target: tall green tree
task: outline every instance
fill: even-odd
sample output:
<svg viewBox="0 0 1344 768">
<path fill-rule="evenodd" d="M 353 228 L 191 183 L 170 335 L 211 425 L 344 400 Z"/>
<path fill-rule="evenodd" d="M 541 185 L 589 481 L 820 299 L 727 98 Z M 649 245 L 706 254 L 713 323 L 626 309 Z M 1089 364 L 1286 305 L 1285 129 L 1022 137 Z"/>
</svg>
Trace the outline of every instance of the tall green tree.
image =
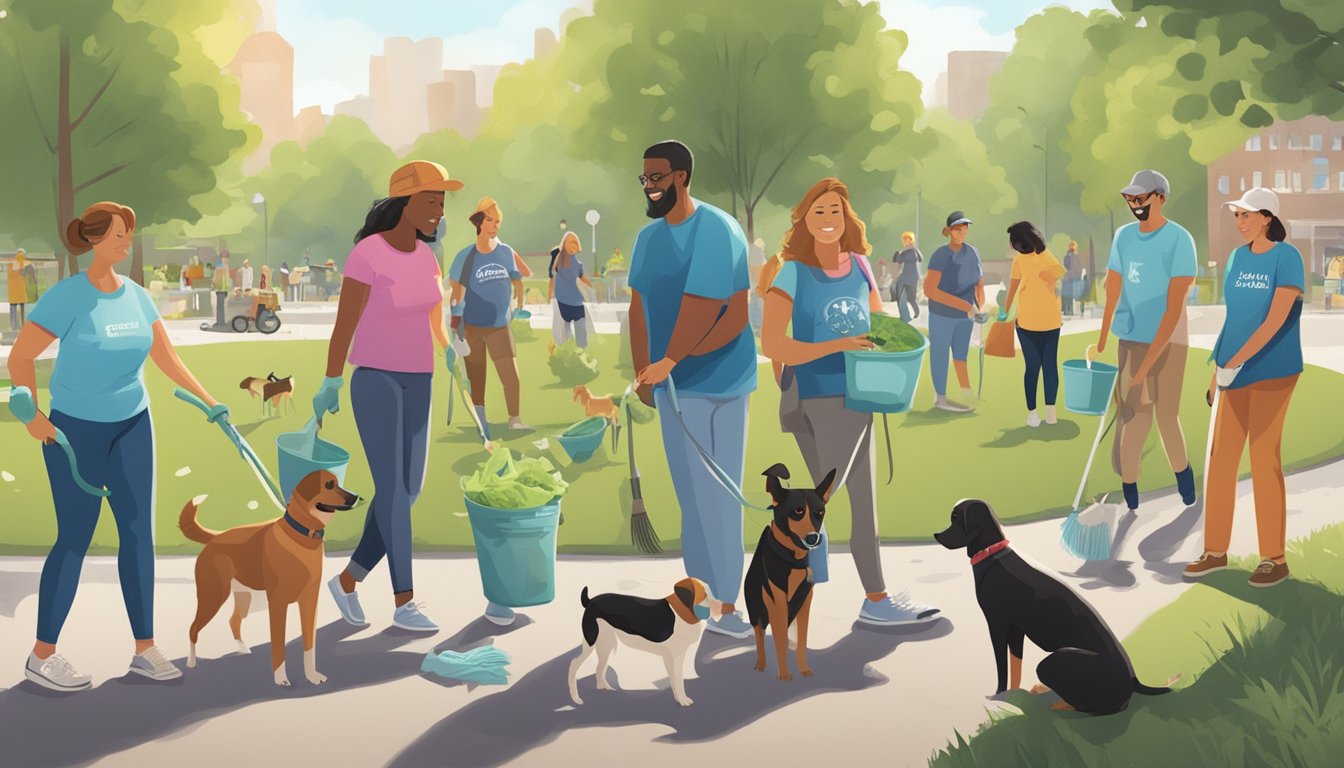
<svg viewBox="0 0 1344 768">
<path fill-rule="evenodd" d="M 143 227 L 175 219 L 190 221 L 200 217 L 192 198 L 215 189 L 215 168 L 248 143 L 247 130 L 228 127 L 220 99 L 218 72 L 206 83 L 178 79 L 179 58 L 193 59 L 185 50 L 200 43 L 149 22 L 126 17 L 113 0 L 14 0 L 0 29 L 0 90 L 11 130 L 0 148 L 0 164 L 18 180 L 0 188 L 0 221 L 19 238 L 64 244 L 64 225 L 87 203 L 111 198 L 133 206 Z M 68 270 L 78 271 L 76 258 L 68 256 Z M 226 0 L 206 0 L 204 4 L 221 5 Z"/>
</svg>

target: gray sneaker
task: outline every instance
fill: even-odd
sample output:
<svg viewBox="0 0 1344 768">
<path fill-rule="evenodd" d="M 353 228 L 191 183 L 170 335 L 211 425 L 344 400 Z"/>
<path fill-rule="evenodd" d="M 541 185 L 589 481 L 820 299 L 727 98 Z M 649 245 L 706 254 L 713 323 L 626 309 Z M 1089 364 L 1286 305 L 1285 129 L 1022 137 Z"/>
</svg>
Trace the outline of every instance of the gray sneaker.
<svg viewBox="0 0 1344 768">
<path fill-rule="evenodd" d="M 87 690 L 92 688 L 92 677 L 81 673 L 59 654 L 54 654 L 43 661 L 30 652 L 25 668 L 25 675 L 27 679 L 50 690 L 65 692 Z"/>
<path fill-rule="evenodd" d="M 500 626 L 508 626 L 513 624 L 516 619 L 516 614 L 511 608 L 493 603 L 488 601 L 484 616 L 489 621 Z"/>
<path fill-rule="evenodd" d="M 406 603 L 394 610 L 393 625 L 404 630 L 417 632 L 434 633 L 439 631 L 439 627 L 420 612 L 420 607 L 423 603 L 418 604 L 412 601 Z"/>
<path fill-rule="evenodd" d="M 708 621 L 706 630 L 737 639 L 744 639 L 750 636 L 754 631 L 752 625 L 745 621 L 740 611 L 726 614 L 715 620 Z"/>
<path fill-rule="evenodd" d="M 153 646 L 142 653 L 133 655 L 128 672 L 138 674 L 159 681 L 173 680 L 182 677 L 182 671 L 167 658 L 157 646 Z"/>
<path fill-rule="evenodd" d="M 948 400 L 945 396 L 940 396 L 936 398 L 934 406 L 935 408 L 955 413 L 966 413 L 974 411 L 974 407 Z"/>
<path fill-rule="evenodd" d="M 340 583 L 339 574 L 328 581 L 328 586 L 340 613 L 346 622 L 354 626 L 361 627 L 368 626 L 368 622 L 363 611 L 356 591 L 346 593 Z"/>
<path fill-rule="evenodd" d="M 912 602 L 906 592 L 895 596 L 888 596 L 885 600 L 875 601 L 865 599 L 857 621 L 871 624 L 888 626 L 913 624 L 931 621 L 938 617 L 939 609 Z"/>
</svg>

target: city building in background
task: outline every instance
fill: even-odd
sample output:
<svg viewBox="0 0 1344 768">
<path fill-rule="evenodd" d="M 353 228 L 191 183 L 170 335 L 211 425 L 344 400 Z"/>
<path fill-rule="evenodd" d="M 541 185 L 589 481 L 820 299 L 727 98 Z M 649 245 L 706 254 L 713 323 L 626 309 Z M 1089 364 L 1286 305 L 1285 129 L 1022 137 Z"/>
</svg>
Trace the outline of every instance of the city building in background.
<svg viewBox="0 0 1344 768">
<path fill-rule="evenodd" d="M 948 65 L 945 82 L 945 95 L 948 111 L 957 118 L 974 121 L 979 119 L 990 104 L 989 82 L 1002 68 L 1009 53 L 1000 51 L 953 51 L 948 54 Z"/>
</svg>

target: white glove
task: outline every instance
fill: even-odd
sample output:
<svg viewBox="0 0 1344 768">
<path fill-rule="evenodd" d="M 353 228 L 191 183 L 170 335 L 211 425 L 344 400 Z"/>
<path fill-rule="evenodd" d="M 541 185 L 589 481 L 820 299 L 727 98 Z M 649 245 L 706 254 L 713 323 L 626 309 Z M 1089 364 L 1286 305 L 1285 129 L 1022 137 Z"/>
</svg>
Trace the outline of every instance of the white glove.
<svg viewBox="0 0 1344 768">
<path fill-rule="evenodd" d="M 450 334 L 450 344 L 458 356 L 465 359 L 472 353 L 469 345 L 464 338 L 455 334 Z"/>
<path fill-rule="evenodd" d="M 1245 365 L 1232 368 L 1217 367 L 1216 372 L 1216 382 L 1219 387 L 1225 389 L 1231 386 L 1237 376 Z"/>
</svg>

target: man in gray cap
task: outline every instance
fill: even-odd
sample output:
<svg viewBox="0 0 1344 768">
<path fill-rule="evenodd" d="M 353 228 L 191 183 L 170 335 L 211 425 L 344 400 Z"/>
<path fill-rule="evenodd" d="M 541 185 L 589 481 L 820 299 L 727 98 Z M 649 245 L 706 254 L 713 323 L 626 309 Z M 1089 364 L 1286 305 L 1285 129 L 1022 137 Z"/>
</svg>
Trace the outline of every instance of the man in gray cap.
<svg viewBox="0 0 1344 768">
<path fill-rule="evenodd" d="M 1187 507 L 1196 501 L 1195 484 L 1179 419 L 1179 404 L 1189 343 L 1185 307 L 1197 270 L 1196 244 L 1188 231 L 1162 214 L 1170 189 L 1167 178 L 1155 170 L 1141 170 L 1121 193 L 1137 221 L 1118 228 L 1112 242 L 1105 285 L 1106 305 L 1097 348 L 1103 351 L 1112 328 L 1119 341 L 1117 357 L 1120 374 L 1117 387 L 1120 403 L 1112 458 L 1115 471 L 1121 475 L 1124 496 L 1130 511 L 1138 509 L 1138 482 L 1142 451 L 1156 414 L 1160 436 L 1182 498 Z"/>
</svg>

